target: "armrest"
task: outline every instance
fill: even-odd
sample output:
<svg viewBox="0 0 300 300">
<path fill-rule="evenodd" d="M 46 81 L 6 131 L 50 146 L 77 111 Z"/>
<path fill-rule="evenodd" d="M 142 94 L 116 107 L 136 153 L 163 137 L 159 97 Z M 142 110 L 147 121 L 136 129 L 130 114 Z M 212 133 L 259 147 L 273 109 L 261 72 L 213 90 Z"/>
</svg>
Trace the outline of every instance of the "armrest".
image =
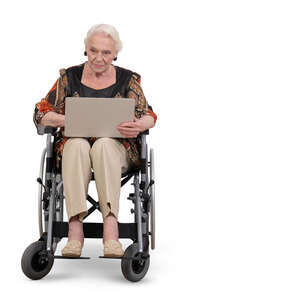
<svg viewBox="0 0 300 300">
<path fill-rule="evenodd" d="M 143 137 L 146 141 L 146 136 L 149 135 L 149 129 L 148 129 L 144 131 L 139 133 L 137 137 L 138 142 L 141 144 L 142 144 Z"/>
<path fill-rule="evenodd" d="M 44 126 L 40 124 L 38 124 L 37 131 L 38 134 L 40 135 L 49 134 L 49 133 L 53 135 L 54 135 L 55 131 L 56 133 L 57 128 L 55 127 L 48 126 Z"/>
<path fill-rule="evenodd" d="M 149 129 L 148 129 L 144 131 L 139 133 L 139 135 L 149 135 Z"/>
</svg>

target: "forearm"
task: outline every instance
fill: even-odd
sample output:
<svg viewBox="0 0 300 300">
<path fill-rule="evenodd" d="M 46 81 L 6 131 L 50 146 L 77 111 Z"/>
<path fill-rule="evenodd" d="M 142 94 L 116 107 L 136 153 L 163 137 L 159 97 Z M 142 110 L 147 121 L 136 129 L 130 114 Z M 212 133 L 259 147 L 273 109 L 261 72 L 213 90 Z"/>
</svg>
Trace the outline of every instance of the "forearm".
<svg viewBox="0 0 300 300">
<path fill-rule="evenodd" d="M 40 124 L 44 126 L 60 127 L 64 127 L 64 124 L 65 116 L 61 114 L 59 114 L 55 112 L 49 111 L 51 112 L 46 113 L 42 119 L 41 118 Z"/>
<path fill-rule="evenodd" d="M 153 117 L 148 115 L 146 115 L 142 116 L 139 120 L 138 118 L 138 123 L 139 121 L 140 125 L 143 129 L 143 131 L 144 131 L 150 128 L 154 127 L 155 122 L 154 121 Z"/>
</svg>

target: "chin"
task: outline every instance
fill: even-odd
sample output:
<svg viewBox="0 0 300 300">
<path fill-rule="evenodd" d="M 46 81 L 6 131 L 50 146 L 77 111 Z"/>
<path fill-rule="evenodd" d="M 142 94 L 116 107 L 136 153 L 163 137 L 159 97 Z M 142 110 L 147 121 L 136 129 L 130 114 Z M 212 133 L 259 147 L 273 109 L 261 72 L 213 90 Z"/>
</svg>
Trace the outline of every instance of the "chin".
<svg viewBox="0 0 300 300">
<path fill-rule="evenodd" d="M 106 66 L 100 67 L 96 67 L 92 62 L 90 63 L 89 64 L 90 68 L 96 73 L 102 72 L 106 70 L 107 67 Z"/>
</svg>

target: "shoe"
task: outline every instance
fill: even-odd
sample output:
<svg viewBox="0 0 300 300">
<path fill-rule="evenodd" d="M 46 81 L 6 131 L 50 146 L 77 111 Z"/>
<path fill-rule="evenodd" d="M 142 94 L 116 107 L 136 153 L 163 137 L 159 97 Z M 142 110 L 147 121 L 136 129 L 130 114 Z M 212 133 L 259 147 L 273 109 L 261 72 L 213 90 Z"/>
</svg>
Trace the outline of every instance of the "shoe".
<svg viewBox="0 0 300 300">
<path fill-rule="evenodd" d="M 79 257 L 81 256 L 81 252 L 84 244 L 77 240 L 69 240 L 66 245 L 62 250 L 62 256 L 69 257 Z"/>
<path fill-rule="evenodd" d="M 106 240 L 104 244 L 104 256 L 113 257 L 122 257 L 124 254 L 124 252 L 122 248 L 122 244 L 118 241 L 112 240 Z"/>
</svg>

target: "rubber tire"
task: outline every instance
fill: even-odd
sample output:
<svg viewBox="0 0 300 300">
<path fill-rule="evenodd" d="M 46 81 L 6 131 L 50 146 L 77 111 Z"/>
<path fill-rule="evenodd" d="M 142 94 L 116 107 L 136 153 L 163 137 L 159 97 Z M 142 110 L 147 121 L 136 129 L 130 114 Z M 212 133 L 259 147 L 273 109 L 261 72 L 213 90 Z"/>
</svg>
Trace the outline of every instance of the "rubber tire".
<svg viewBox="0 0 300 300">
<path fill-rule="evenodd" d="M 156 216 L 155 209 L 155 182 L 154 155 L 154 149 L 151 148 L 150 151 L 150 180 L 154 180 L 154 184 L 150 187 L 151 191 L 150 213 L 150 218 L 151 238 L 151 249 L 154 250 L 155 248 L 156 233 L 155 230 L 155 214 Z"/>
<path fill-rule="evenodd" d="M 21 265 L 23 273 L 29 278 L 33 280 L 37 280 L 42 278 L 47 275 L 50 271 L 53 265 L 54 261 L 54 256 L 52 255 L 48 255 L 47 260 L 48 258 L 48 262 L 42 265 L 38 262 L 39 256 L 39 252 L 46 249 L 46 243 L 43 241 L 38 241 L 29 245 L 25 250 L 22 257 L 21 261 Z"/>
<path fill-rule="evenodd" d="M 146 274 L 149 268 L 150 262 L 150 257 L 147 258 L 142 260 L 144 265 L 140 265 L 140 262 L 126 259 L 122 259 L 121 262 L 121 269 L 124 277 L 128 280 L 134 282 L 140 281 Z M 137 255 L 138 251 L 138 243 L 134 243 L 131 245 L 125 250 L 124 257 L 134 257 Z"/>
</svg>

